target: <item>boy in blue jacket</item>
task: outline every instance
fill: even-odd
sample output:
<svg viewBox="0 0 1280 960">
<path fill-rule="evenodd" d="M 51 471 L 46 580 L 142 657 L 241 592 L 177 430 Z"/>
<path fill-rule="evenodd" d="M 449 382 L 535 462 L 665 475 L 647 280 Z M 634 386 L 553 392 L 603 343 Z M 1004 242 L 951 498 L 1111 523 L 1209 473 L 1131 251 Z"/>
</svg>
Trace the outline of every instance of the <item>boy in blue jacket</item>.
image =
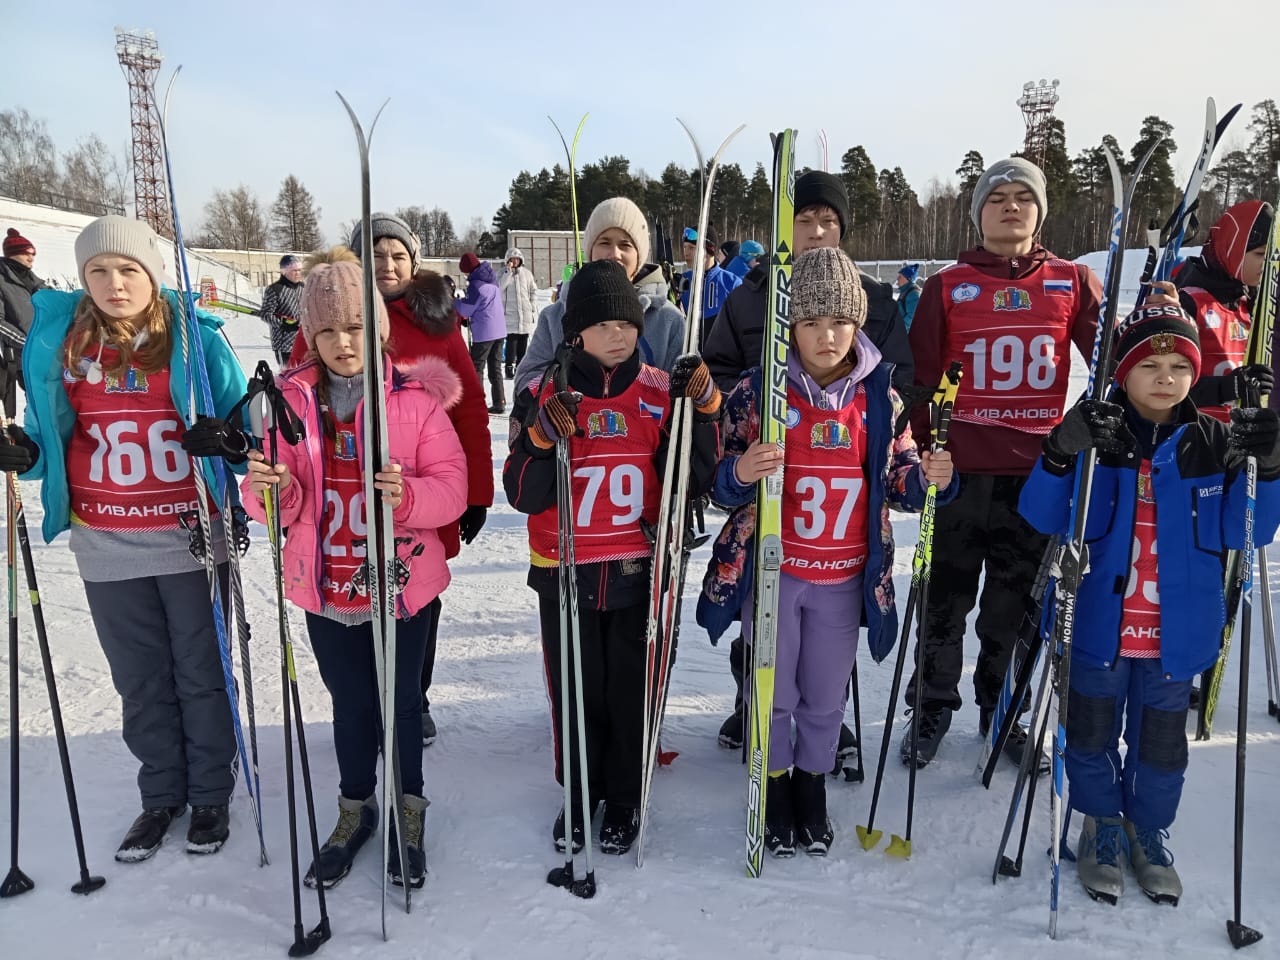
<svg viewBox="0 0 1280 960">
<path fill-rule="evenodd" d="M 1078 848 L 1078 875 L 1090 897 L 1114 904 L 1122 891 L 1125 865 L 1131 865 L 1140 888 L 1155 901 L 1176 904 L 1183 888 L 1164 840 L 1176 815 L 1189 757 L 1185 725 L 1192 679 L 1216 661 L 1227 610 L 1223 586 L 1226 551 L 1244 545 L 1246 457 L 1257 457 L 1258 473 L 1254 536 L 1257 547 L 1271 541 L 1280 519 L 1278 415 L 1258 406 L 1232 409 L 1230 427 L 1198 411 L 1187 395 L 1200 373 L 1201 355 L 1197 327 L 1178 305 L 1165 304 L 1137 309 L 1117 330 L 1115 388 L 1108 402 L 1080 401 L 1045 439 L 1043 453 L 1020 496 L 1020 513 L 1042 533 L 1067 534 L 1076 456 L 1091 447 L 1098 451 L 1085 538 L 1089 546 L 1089 568 L 1081 586 L 1070 668 L 1065 760 L 1073 807 L 1085 815 Z M 1118 745 L 1122 734 L 1128 750 L 1122 759 Z"/>
</svg>

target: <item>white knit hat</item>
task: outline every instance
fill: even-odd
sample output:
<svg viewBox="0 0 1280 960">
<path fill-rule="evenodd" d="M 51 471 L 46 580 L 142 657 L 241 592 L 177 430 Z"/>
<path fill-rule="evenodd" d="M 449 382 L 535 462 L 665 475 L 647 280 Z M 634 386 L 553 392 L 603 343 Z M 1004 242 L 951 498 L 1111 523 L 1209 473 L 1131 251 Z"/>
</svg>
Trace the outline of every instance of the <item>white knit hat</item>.
<svg viewBox="0 0 1280 960">
<path fill-rule="evenodd" d="M 135 261 L 148 273 L 158 294 L 164 283 L 163 264 L 159 239 L 151 227 L 142 221 L 117 215 L 107 215 L 94 220 L 84 228 L 75 241 L 74 250 L 81 283 L 87 289 L 85 269 L 89 261 L 99 255 L 112 254 L 126 257 Z"/>
<path fill-rule="evenodd" d="M 613 197 L 603 201 L 594 208 L 587 222 L 584 234 L 583 255 L 587 260 L 591 260 L 591 250 L 597 238 L 608 229 L 616 227 L 621 229 L 631 237 L 639 254 L 639 264 L 642 265 L 648 261 L 650 250 L 650 240 L 648 222 L 636 204 L 626 197 Z"/>
</svg>

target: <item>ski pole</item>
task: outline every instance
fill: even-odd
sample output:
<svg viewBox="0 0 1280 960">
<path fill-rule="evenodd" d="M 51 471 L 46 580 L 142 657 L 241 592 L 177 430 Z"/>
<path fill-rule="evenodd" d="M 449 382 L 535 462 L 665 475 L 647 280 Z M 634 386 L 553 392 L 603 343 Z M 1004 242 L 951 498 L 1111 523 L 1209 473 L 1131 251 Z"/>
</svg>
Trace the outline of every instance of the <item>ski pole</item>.
<svg viewBox="0 0 1280 960">
<path fill-rule="evenodd" d="M 18 856 L 20 830 L 19 750 L 20 738 L 19 715 L 18 650 L 19 626 L 17 608 L 17 567 L 16 478 L 14 473 L 8 473 L 6 477 L 7 485 L 7 554 L 9 625 L 8 650 L 10 762 L 10 868 L 0 887 L 0 898 L 13 897 L 33 889 L 35 883 L 20 869 Z"/>
<path fill-rule="evenodd" d="M 1274 620 L 1272 601 L 1270 594 L 1266 551 L 1265 547 L 1258 548 L 1257 569 L 1261 597 L 1262 613 L 1264 657 L 1268 696 L 1268 714 L 1273 717 L 1280 717 L 1280 707 L 1277 703 L 1278 693 L 1276 682 L 1276 654 Z"/>
<path fill-rule="evenodd" d="M 864 783 L 865 777 L 859 682 L 856 655 L 851 675 L 851 692 L 854 716 L 857 763 L 855 770 L 851 772 L 846 770 L 845 775 L 848 782 Z"/>
<path fill-rule="evenodd" d="M 1044 658 L 1040 683 L 1034 705 L 1027 743 L 1019 768 L 992 874 L 992 883 L 996 883 L 999 876 L 1020 876 L 1033 808 L 1038 775 L 1039 759 L 1042 755 L 1048 732 L 1051 663 Z M 1012 861 L 1005 853 L 1018 812 L 1024 790 L 1026 790 L 1026 802 L 1017 855 Z M 1034 733 L 1034 754 L 1029 751 Z"/>
</svg>

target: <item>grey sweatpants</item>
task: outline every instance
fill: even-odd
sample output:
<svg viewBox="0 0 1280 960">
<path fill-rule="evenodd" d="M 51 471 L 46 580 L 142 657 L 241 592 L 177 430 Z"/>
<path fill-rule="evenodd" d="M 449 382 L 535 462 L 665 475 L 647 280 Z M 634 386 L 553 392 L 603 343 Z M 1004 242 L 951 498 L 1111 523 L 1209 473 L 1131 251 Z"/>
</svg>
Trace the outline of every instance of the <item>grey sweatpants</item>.
<svg viewBox="0 0 1280 960">
<path fill-rule="evenodd" d="M 236 747 L 205 572 L 199 571 L 110 582 L 84 582 L 89 608 L 117 690 L 122 699 L 124 741 L 141 765 L 137 778 L 143 807 L 228 804 L 234 785 L 233 763 Z"/>
</svg>

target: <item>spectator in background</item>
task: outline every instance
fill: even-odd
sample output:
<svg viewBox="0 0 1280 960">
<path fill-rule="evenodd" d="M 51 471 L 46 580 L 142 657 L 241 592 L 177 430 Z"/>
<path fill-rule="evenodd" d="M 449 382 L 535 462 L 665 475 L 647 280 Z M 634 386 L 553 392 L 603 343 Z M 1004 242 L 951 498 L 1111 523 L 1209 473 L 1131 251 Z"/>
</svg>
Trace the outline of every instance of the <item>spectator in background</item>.
<svg viewBox="0 0 1280 960">
<path fill-rule="evenodd" d="M 16 411 L 16 387 L 22 384 L 21 360 L 22 348 L 20 340 L 24 340 L 31 327 L 34 311 L 30 297 L 46 285 L 32 270 L 36 252 L 34 245 L 14 228 L 8 228 L 3 243 L 3 256 L 0 260 L 0 330 L 7 328 L 11 336 L 0 336 L 0 397 L 5 415 L 12 418 Z"/>
<path fill-rule="evenodd" d="M 723 269 L 742 280 L 754 265 L 756 259 L 763 254 L 764 250 L 760 244 L 753 240 L 742 241 L 738 247 L 736 255 L 723 264 Z M 722 251 L 728 245 L 722 245 Z"/>
<path fill-rule="evenodd" d="M 703 284 L 703 304 L 699 343 L 697 347 L 700 352 L 722 306 L 730 293 L 741 283 L 741 279 L 718 266 L 715 261 L 717 246 L 714 232 L 709 226 L 704 243 L 699 244 L 697 230 L 693 228 L 685 228 L 682 235 L 683 256 L 690 269 L 684 273 L 684 290 L 681 297 L 681 304 L 688 317 L 690 291 L 694 266 L 698 255 L 703 257 L 706 269 Z"/>
<path fill-rule="evenodd" d="M 717 265 L 723 268 L 737 256 L 739 252 L 739 242 L 732 240 L 727 240 L 721 244 L 716 254 L 716 261 Z"/>
<path fill-rule="evenodd" d="M 474 252 L 469 251 L 460 258 L 459 269 L 468 276 L 468 287 L 465 296 L 457 302 L 457 311 L 470 322 L 472 344 L 470 351 L 476 371 L 482 382 L 487 368 L 492 395 L 488 411 L 494 414 L 505 413 L 505 394 L 501 354 L 506 335 L 506 325 L 502 302 L 492 268 L 487 262 L 481 262 Z"/>
<path fill-rule="evenodd" d="M 499 283 L 506 323 L 507 335 L 505 350 L 505 378 L 513 379 L 515 368 L 525 355 L 529 337 L 533 330 L 536 319 L 534 300 L 537 287 L 531 271 L 524 266 L 522 252 L 513 246 L 505 253 L 506 266 Z"/>
<path fill-rule="evenodd" d="M 916 263 L 903 264 L 896 277 L 896 290 L 898 309 L 905 329 L 909 332 L 920 294 L 920 290 L 917 281 L 920 265 Z"/>
<path fill-rule="evenodd" d="M 286 254 L 280 259 L 279 266 L 281 274 L 279 279 L 267 287 L 264 292 L 260 316 L 269 326 L 272 348 L 280 367 L 286 367 L 298 333 L 301 305 L 303 263 L 301 258 L 292 254 Z"/>
</svg>

